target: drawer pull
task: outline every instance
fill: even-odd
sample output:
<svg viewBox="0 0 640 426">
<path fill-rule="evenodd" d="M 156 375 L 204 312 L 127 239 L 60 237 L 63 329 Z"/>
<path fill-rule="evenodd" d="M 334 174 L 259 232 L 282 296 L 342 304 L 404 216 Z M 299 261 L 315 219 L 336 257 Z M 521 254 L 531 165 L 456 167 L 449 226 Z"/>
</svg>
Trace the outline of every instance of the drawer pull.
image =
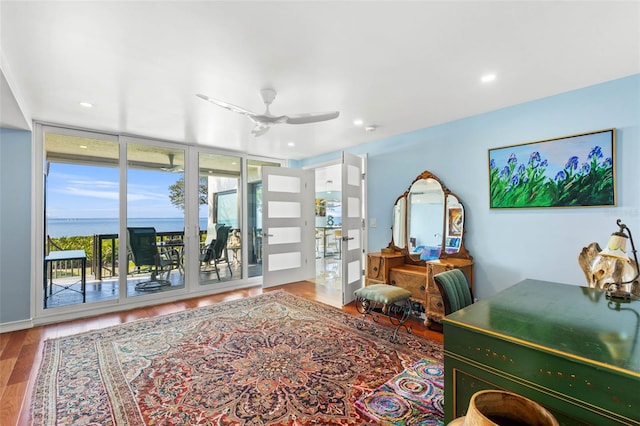
<svg viewBox="0 0 640 426">
<path fill-rule="evenodd" d="M 391 285 L 396 285 L 396 281 L 395 280 L 391 280 Z"/>
<path fill-rule="evenodd" d="M 373 267 L 373 271 L 376 272 L 378 271 L 378 268 L 377 267 Z"/>
<path fill-rule="evenodd" d="M 437 302 L 436 306 L 437 304 L 437 308 L 438 306 L 439 308 L 443 307 L 443 303 L 441 302 Z"/>
<path fill-rule="evenodd" d="M 423 285 L 421 287 L 420 285 L 420 290 L 423 291 L 427 288 Z"/>
</svg>

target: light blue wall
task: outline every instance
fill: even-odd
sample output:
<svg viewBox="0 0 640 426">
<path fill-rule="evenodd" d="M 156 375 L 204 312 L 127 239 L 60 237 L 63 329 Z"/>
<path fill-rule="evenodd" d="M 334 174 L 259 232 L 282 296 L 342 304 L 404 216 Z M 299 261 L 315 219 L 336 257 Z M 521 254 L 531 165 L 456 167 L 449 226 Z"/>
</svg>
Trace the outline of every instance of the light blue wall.
<svg viewBox="0 0 640 426">
<path fill-rule="evenodd" d="M 640 237 L 640 74 L 629 77 L 420 130 L 348 149 L 351 153 L 368 155 L 368 215 L 377 220 L 377 228 L 368 228 L 368 252 L 376 252 L 389 243 L 391 235 L 392 206 L 397 196 L 404 192 L 415 177 L 424 170 L 429 170 L 441 178 L 446 185 L 461 198 L 466 209 L 465 243 L 475 260 L 476 293 L 479 298 L 487 297 L 524 279 L 529 278 L 583 285 L 586 280 L 576 260 L 581 248 L 594 241 L 605 244 L 611 232 L 618 230 L 614 220 L 620 218 Z M 609 208 L 590 208 L 490 210 L 488 202 L 488 149 L 498 147 L 564 136 L 607 128 L 617 128 L 617 151 L 616 166 L 618 206 Z M 322 163 L 339 157 L 339 152 L 294 162 L 294 166 L 301 167 Z"/>
<path fill-rule="evenodd" d="M 31 131 L 0 129 L 0 324 L 29 319 L 31 298 L 30 292 L 31 252 L 31 230 L 30 226 L 31 210 Z"/>
</svg>

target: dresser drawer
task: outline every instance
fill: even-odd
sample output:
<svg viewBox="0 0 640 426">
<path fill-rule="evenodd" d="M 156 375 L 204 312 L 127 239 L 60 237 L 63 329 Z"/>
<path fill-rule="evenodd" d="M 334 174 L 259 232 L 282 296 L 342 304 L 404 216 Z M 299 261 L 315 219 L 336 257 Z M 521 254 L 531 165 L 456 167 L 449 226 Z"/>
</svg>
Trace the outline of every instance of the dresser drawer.
<svg viewBox="0 0 640 426">
<path fill-rule="evenodd" d="M 426 274 L 412 271 L 406 271 L 402 269 L 395 269 L 395 268 L 390 271 L 390 284 L 409 290 L 412 294 L 413 298 L 423 303 L 426 296 Z"/>
<path fill-rule="evenodd" d="M 367 271 L 366 275 L 368 279 L 382 281 L 384 281 L 384 271 L 385 269 L 384 260 L 381 256 L 369 255 L 367 257 Z"/>
<path fill-rule="evenodd" d="M 435 294 L 430 291 L 427 295 L 427 316 L 429 320 L 434 321 L 440 323 L 444 315 L 444 306 L 442 298 L 440 293 L 438 292 Z"/>
</svg>

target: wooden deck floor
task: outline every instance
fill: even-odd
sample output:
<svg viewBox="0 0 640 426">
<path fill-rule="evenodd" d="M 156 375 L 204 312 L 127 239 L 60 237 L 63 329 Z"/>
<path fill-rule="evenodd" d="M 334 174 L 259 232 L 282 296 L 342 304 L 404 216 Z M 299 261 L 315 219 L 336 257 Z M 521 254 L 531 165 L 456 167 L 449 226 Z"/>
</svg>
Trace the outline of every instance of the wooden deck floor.
<svg viewBox="0 0 640 426">
<path fill-rule="evenodd" d="M 3 426 L 14 425 L 27 425 L 29 421 L 29 408 L 31 404 L 31 394 L 34 380 L 42 357 L 43 343 L 47 339 L 60 337 L 128 322 L 143 318 L 148 318 L 189 309 L 260 294 L 264 292 L 282 289 L 305 298 L 329 304 L 335 304 L 337 290 L 305 281 L 267 289 L 256 287 L 141 308 L 120 312 L 106 314 L 94 317 L 35 327 L 30 329 L 0 334 L 0 422 Z M 420 322 L 411 320 L 414 334 L 442 343 L 443 334 L 426 329 Z M 358 314 L 353 304 L 342 308 L 348 313 Z"/>
</svg>

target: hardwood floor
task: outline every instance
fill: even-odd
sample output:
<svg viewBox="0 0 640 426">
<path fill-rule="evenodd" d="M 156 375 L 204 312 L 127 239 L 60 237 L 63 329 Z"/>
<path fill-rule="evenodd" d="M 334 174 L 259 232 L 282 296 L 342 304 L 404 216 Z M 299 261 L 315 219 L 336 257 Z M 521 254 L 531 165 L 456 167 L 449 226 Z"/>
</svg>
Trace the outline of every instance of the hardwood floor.
<svg viewBox="0 0 640 426">
<path fill-rule="evenodd" d="M 44 341 L 47 339 L 60 337 L 128 322 L 143 318 L 148 318 L 194 308 L 256 295 L 266 292 L 281 289 L 305 298 L 329 304 L 335 304 L 337 290 L 305 281 L 267 289 L 256 287 L 141 308 L 60 323 L 35 327 L 30 329 L 0 334 L 0 422 L 3 426 L 14 425 L 27 425 L 29 421 L 29 408 L 31 404 L 31 392 L 41 360 Z M 443 342 L 442 334 L 428 329 L 418 321 L 412 321 L 413 333 L 434 341 Z M 346 312 L 357 314 L 355 307 L 351 304 L 343 308 Z"/>
</svg>

